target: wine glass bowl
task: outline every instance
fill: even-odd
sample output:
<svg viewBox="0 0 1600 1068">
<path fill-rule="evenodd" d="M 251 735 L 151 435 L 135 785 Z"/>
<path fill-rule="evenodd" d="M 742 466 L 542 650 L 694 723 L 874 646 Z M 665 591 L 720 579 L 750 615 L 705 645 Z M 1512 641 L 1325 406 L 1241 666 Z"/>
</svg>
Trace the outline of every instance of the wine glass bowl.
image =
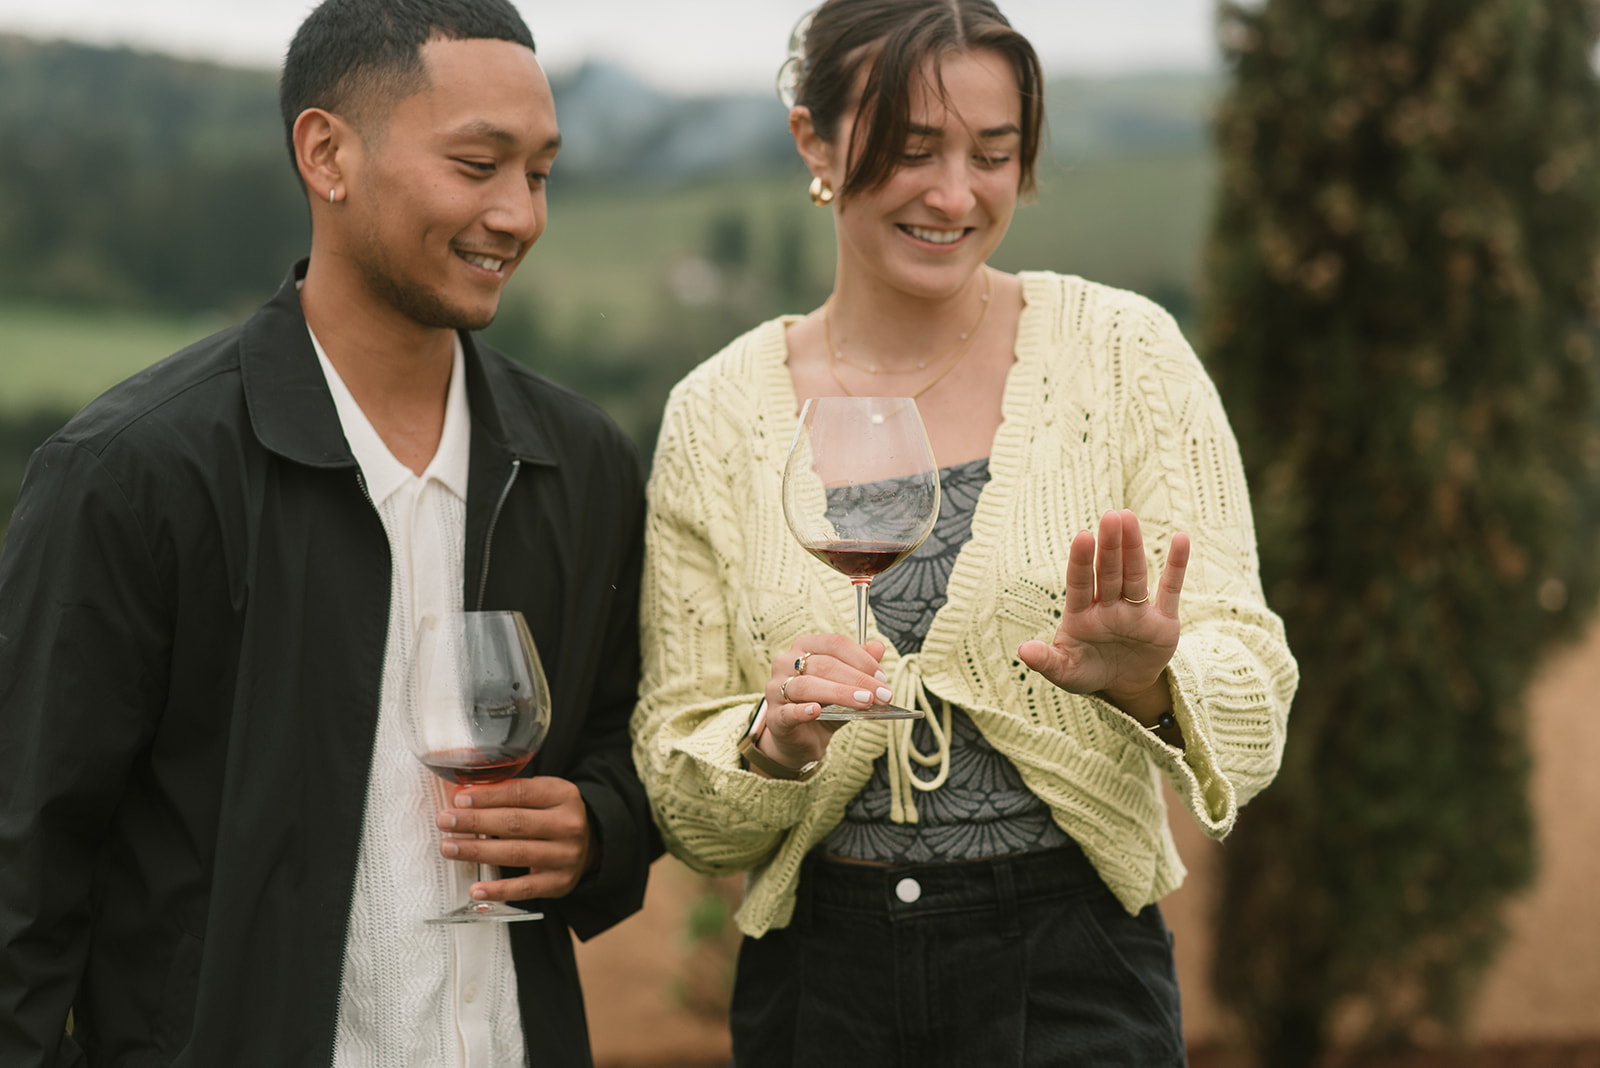
<svg viewBox="0 0 1600 1068">
<path fill-rule="evenodd" d="M 458 786 L 494 784 L 516 776 L 533 759 L 548 732 L 551 712 L 548 685 L 532 638 L 520 611 L 427 613 L 419 620 L 414 653 L 415 699 L 405 702 L 407 737 L 412 750 L 422 764 L 447 783 Z M 443 923 L 537 919 L 540 915 L 497 902 L 474 902 L 425 922 Z M 488 865 L 480 865 L 479 879 L 486 882 L 494 877 Z"/>
<path fill-rule="evenodd" d="M 939 510 L 939 485 L 934 458 L 914 400 L 910 398 L 829 397 L 809 399 L 803 408 L 784 474 L 783 499 L 785 518 L 802 548 L 849 579 L 856 591 L 857 643 L 865 643 L 870 581 L 911 554 L 930 534 Z M 827 704 L 822 719 L 918 718 L 921 712 L 878 704 L 865 711 Z"/>
</svg>

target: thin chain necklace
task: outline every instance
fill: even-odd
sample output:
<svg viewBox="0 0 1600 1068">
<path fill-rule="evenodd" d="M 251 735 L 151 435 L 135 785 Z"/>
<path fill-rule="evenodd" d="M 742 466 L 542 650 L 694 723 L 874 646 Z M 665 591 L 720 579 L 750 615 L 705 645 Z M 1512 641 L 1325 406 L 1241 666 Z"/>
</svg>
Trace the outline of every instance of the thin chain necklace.
<svg viewBox="0 0 1600 1068">
<path fill-rule="evenodd" d="M 973 326 L 961 335 L 961 345 L 934 363 L 949 361 L 946 367 L 909 396 L 914 399 L 929 390 L 953 370 L 971 349 L 986 318 L 991 303 L 992 277 L 986 266 L 983 266 L 985 288 L 980 300 L 980 312 Z M 899 374 L 912 373 L 911 369 L 903 370 L 881 370 L 874 366 L 864 366 L 846 358 L 841 349 L 836 348 L 831 335 L 831 295 L 823 308 L 823 321 L 828 367 L 835 381 L 847 396 L 858 396 L 843 381 L 838 370 L 838 363 L 843 362 L 871 374 Z M 928 364 L 920 361 L 916 370 L 925 370 Z"/>
</svg>

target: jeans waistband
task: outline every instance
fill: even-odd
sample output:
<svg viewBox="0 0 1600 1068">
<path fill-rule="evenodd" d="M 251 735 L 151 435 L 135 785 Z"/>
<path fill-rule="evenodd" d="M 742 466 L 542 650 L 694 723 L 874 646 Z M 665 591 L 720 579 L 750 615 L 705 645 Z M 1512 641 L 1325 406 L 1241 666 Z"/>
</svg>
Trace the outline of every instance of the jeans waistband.
<svg viewBox="0 0 1600 1068">
<path fill-rule="evenodd" d="M 813 856 L 806 859 L 800 881 L 800 908 L 854 911 L 902 919 L 979 909 L 1009 908 L 1019 902 L 1085 893 L 1104 888 L 1100 876 L 1075 842 L 1052 849 L 981 860 L 940 862 L 897 866 L 860 865 Z"/>
</svg>

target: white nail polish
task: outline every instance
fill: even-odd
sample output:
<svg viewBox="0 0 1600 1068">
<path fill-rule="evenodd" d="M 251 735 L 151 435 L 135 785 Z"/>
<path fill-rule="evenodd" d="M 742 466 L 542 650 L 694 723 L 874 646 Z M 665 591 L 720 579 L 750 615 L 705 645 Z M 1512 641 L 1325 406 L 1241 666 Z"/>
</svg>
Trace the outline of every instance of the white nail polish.
<svg viewBox="0 0 1600 1068">
<path fill-rule="evenodd" d="M 862 690 L 858 690 L 854 692 L 854 699 L 859 703 L 866 703 L 870 701 L 871 695 L 868 691 Z"/>
<path fill-rule="evenodd" d="M 881 669 L 874 674 L 876 680 L 882 683 L 886 683 L 888 681 L 885 673 Z"/>
<path fill-rule="evenodd" d="M 893 692 L 886 687 L 879 687 L 877 690 L 877 697 L 880 702 L 887 703 L 891 701 Z"/>
</svg>

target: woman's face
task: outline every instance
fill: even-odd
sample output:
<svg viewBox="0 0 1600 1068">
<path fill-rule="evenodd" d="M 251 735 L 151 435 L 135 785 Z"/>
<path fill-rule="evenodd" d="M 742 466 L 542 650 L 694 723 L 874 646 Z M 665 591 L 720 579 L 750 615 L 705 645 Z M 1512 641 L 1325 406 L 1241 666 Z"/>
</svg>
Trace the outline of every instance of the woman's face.
<svg viewBox="0 0 1600 1068">
<path fill-rule="evenodd" d="M 996 52 L 984 50 L 949 54 L 941 62 L 945 96 L 940 97 L 932 68 L 911 86 L 910 133 L 898 166 L 884 186 L 834 202 L 842 282 L 875 280 L 913 296 L 936 298 L 955 295 L 999 245 L 1009 226 L 1019 194 L 1022 109 L 1020 86 L 1011 65 Z M 841 121 L 837 139 L 826 154 L 826 177 L 836 189 L 845 179 L 845 146 L 849 145 L 856 116 Z"/>
</svg>

